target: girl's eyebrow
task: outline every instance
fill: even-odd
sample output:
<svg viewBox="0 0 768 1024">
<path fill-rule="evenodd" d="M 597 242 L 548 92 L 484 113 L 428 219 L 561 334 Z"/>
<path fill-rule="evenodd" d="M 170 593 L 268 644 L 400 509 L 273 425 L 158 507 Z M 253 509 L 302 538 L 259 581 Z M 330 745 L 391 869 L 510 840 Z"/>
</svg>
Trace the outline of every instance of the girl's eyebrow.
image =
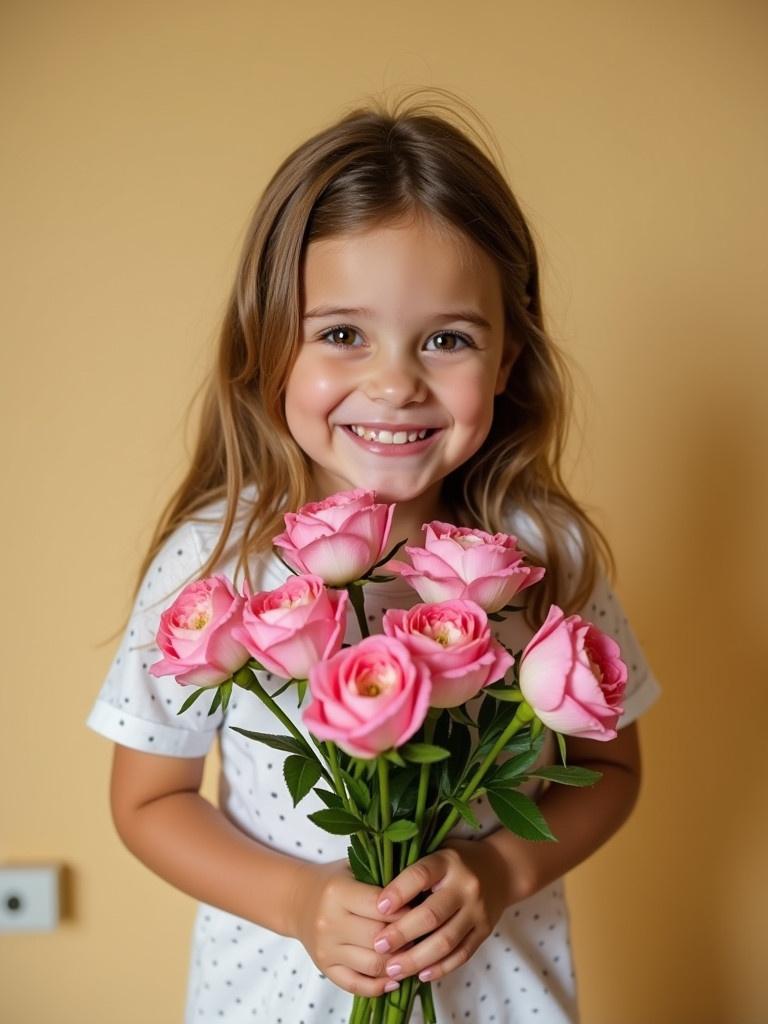
<svg viewBox="0 0 768 1024">
<path fill-rule="evenodd" d="M 303 320 L 308 320 L 333 316 L 363 316 L 371 319 L 375 318 L 374 312 L 368 308 L 319 306 L 311 310 L 304 315 Z M 485 328 L 490 329 L 492 324 L 473 309 L 463 309 L 449 312 L 435 314 L 433 319 L 447 321 L 461 321 Z"/>
</svg>

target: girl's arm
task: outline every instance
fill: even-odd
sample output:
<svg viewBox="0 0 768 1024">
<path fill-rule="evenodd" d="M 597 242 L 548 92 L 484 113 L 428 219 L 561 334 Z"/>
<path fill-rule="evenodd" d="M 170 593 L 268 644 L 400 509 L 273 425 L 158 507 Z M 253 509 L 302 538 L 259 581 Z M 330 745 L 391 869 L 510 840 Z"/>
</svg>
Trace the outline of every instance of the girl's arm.
<svg viewBox="0 0 768 1024">
<path fill-rule="evenodd" d="M 384 956 L 373 950 L 374 935 L 388 922 L 397 921 L 404 911 L 381 914 L 376 905 L 382 889 L 356 881 L 345 859 L 318 864 L 275 851 L 244 834 L 220 811 L 199 794 L 205 759 L 172 757 L 146 753 L 115 744 L 111 786 L 112 817 L 119 836 L 130 851 L 150 869 L 189 896 L 301 942 L 316 965 L 338 986 L 360 996 L 375 997 L 398 986 L 383 973 Z"/>
<path fill-rule="evenodd" d="M 482 839 L 483 843 L 498 853 L 505 867 L 505 904 L 509 905 L 537 892 L 582 862 L 606 842 L 628 818 L 638 798 L 641 780 L 641 760 L 637 724 L 633 722 L 619 730 L 616 739 L 606 742 L 566 737 L 568 764 L 581 765 L 602 772 L 602 777 L 593 787 L 577 788 L 551 783 L 537 804 L 558 842 L 533 842 L 523 839 L 503 828 Z"/>
<path fill-rule="evenodd" d="M 148 754 L 115 743 L 110 792 L 112 817 L 118 834 L 128 849 L 155 873 L 190 896 L 284 935 L 295 935 L 294 898 L 307 867 L 306 862 L 272 850 L 241 832 L 224 814 L 199 794 L 205 758 L 185 758 Z"/>
</svg>

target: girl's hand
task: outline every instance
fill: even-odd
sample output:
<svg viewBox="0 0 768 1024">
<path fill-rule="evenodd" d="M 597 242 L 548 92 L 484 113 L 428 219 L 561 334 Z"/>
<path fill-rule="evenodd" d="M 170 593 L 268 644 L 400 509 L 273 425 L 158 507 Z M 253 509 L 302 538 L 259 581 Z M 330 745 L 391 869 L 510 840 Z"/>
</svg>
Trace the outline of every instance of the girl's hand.
<svg viewBox="0 0 768 1024">
<path fill-rule="evenodd" d="M 439 979 L 466 962 L 490 933 L 508 904 L 509 885 L 507 875 L 510 869 L 497 850 L 483 842 L 451 838 L 437 851 L 424 857 L 405 869 L 387 886 L 381 890 L 381 898 L 389 901 L 388 913 L 405 907 L 407 911 L 397 923 L 377 932 L 373 948 L 387 954 L 386 972 L 397 980 L 418 973 L 422 981 Z M 414 909 L 405 906 L 420 893 L 431 888 L 432 894 Z M 405 949 L 406 945 L 421 936 L 428 936 Z"/>
<path fill-rule="evenodd" d="M 357 881 L 345 859 L 326 863 L 305 862 L 296 890 L 292 916 L 294 923 L 293 933 L 303 944 L 316 966 L 336 985 L 355 995 L 375 997 L 400 986 L 384 973 L 386 957 L 373 949 L 373 942 L 385 923 L 399 920 L 408 911 L 402 910 L 383 913 L 376 908 L 382 892 L 382 888 Z"/>
</svg>

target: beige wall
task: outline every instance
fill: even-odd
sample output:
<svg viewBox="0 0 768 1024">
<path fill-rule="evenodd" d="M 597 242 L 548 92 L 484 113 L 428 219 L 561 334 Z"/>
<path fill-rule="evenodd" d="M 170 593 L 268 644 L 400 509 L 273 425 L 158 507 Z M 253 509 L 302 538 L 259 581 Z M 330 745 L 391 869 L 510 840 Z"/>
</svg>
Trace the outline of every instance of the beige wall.
<svg viewBox="0 0 768 1024">
<path fill-rule="evenodd" d="M 620 594 L 666 692 L 641 724 L 646 776 L 640 805 L 625 829 L 568 878 L 585 1024 L 755 1024 L 766 1019 L 766 843 L 764 731 L 766 664 L 766 333 L 766 8 L 757 2 L 493 2 L 353 3 L 6 1 L 0 12 L 2 143 L 2 290 L 5 586 L 0 860 L 59 858 L 72 868 L 72 916 L 52 935 L 0 937 L 0 1017 L 12 1024 L 160 1024 L 180 1020 L 193 902 L 154 877 L 120 846 L 106 811 L 110 744 L 82 726 L 114 648 L 96 646 L 121 620 L 141 549 L 184 460 L 183 414 L 207 360 L 248 213 L 271 172 L 290 148 L 369 93 L 416 84 L 447 86 L 475 104 L 497 132 L 512 183 L 540 240 L 550 324 L 579 364 L 581 428 L 572 444 L 574 491 L 599 514 L 618 555 Z"/>
</svg>

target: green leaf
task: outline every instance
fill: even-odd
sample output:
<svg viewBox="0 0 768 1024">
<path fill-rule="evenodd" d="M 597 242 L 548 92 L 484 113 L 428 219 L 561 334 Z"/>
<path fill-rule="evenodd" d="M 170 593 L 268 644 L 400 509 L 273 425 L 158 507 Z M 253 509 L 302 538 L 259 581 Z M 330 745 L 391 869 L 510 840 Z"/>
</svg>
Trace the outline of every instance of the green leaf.
<svg viewBox="0 0 768 1024">
<path fill-rule="evenodd" d="M 545 766 L 529 773 L 531 777 L 540 778 L 567 785 L 579 787 L 592 786 L 602 777 L 603 773 L 595 771 L 579 766 Z"/>
<path fill-rule="evenodd" d="M 415 808 L 417 793 L 418 779 L 420 768 L 415 765 L 408 765 L 406 768 L 392 773 L 390 777 L 390 798 L 393 812 L 402 812 L 406 809 Z"/>
<path fill-rule="evenodd" d="M 419 764 L 429 764 L 444 760 L 450 756 L 450 751 L 437 745 L 415 742 L 405 744 L 401 749 L 400 753 L 406 761 Z"/>
<path fill-rule="evenodd" d="M 559 733 L 555 733 L 557 740 L 561 759 L 563 766 L 566 766 L 566 743 L 565 739 L 563 735 Z"/>
<path fill-rule="evenodd" d="M 369 884 L 377 884 L 371 873 L 367 860 L 360 858 L 354 847 L 350 845 L 347 849 L 347 856 L 353 874 L 357 881 L 363 882 Z"/>
<path fill-rule="evenodd" d="M 400 577 L 392 575 L 385 575 L 377 574 L 366 577 L 366 582 L 389 582 Z"/>
<path fill-rule="evenodd" d="M 371 571 L 383 565 L 391 559 L 398 551 L 401 547 L 407 543 L 407 537 L 397 543 L 389 552 L 389 553 L 371 567 Z"/>
<path fill-rule="evenodd" d="M 370 806 L 364 815 L 365 822 L 373 829 L 378 829 L 378 819 L 380 807 L 380 792 L 377 787 L 373 793 Z"/>
<path fill-rule="evenodd" d="M 449 797 L 448 799 L 451 806 L 455 808 L 463 819 L 474 829 L 479 829 L 482 827 L 480 823 L 471 808 L 468 802 L 459 799 L 454 797 Z"/>
<path fill-rule="evenodd" d="M 407 819 L 401 819 L 391 823 L 381 834 L 384 837 L 394 842 L 403 842 L 409 840 L 418 834 L 418 828 L 415 822 Z"/>
<path fill-rule="evenodd" d="M 530 731 L 526 728 L 511 738 L 502 749 L 506 753 L 516 754 L 524 750 L 532 749 L 532 741 Z"/>
<path fill-rule="evenodd" d="M 384 752 L 382 756 L 392 763 L 400 767 L 405 767 L 406 763 L 395 748 Z"/>
<path fill-rule="evenodd" d="M 289 678 L 287 681 L 272 693 L 269 695 L 274 699 L 281 695 L 284 692 L 293 684 L 294 680 Z"/>
<path fill-rule="evenodd" d="M 371 796 L 369 788 L 363 780 L 356 778 L 348 772 L 343 772 L 343 777 L 352 798 L 359 808 L 365 811 L 370 807 L 371 800 Z"/>
<path fill-rule="evenodd" d="M 364 826 L 360 818 L 346 810 L 339 808 L 329 808 L 310 813 L 307 817 L 320 828 L 332 834 L 341 835 L 348 834 L 362 830 Z"/>
<path fill-rule="evenodd" d="M 220 685 L 219 689 L 221 694 L 221 705 L 223 713 L 227 710 L 231 696 L 233 685 L 231 680 L 230 680 Z"/>
<path fill-rule="evenodd" d="M 449 790 L 455 788 L 469 757 L 471 749 L 471 735 L 467 726 L 453 719 L 450 733 L 447 743 L 451 757 L 442 763 L 445 787 Z"/>
<path fill-rule="evenodd" d="M 283 766 L 283 774 L 287 785 L 292 797 L 294 807 L 299 803 L 320 778 L 321 770 L 318 762 L 298 755 L 290 755 L 285 760 Z"/>
<path fill-rule="evenodd" d="M 204 687 L 195 690 L 184 702 L 176 715 L 182 714 L 185 711 L 209 688 Z"/>
<path fill-rule="evenodd" d="M 362 837 L 358 832 L 350 836 L 350 842 L 352 847 L 357 855 L 359 861 L 367 865 L 368 863 L 368 858 L 365 846 Z"/>
<path fill-rule="evenodd" d="M 522 693 L 518 688 L 509 686 L 502 686 L 496 684 L 484 688 L 483 692 L 497 700 L 506 702 L 521 703 L 524 699 Z"/>
<path fill-rule="evenodd" d="M 497 765 L 492 774 L 490 772 L 486 778 L 484 784 L 489 787 L 497 787 L 501 784 L 507 784 L 518 776 L 523 775 L 534 763 L 539 755 L 539 750 L 535 747 L 526 749 L 522 752 Z"/>
<path fill-rule="evenodd" d="M 337 793 L 320 788 L 315 788 L 314 791 L 326 806 L 330 808 L 339 808 L 343 807 L 343 803 L 342 799 Z"/>
<path fill-rule="evenodd" d="M 254 740 L 262 742 L 274 749 L 285 751 L 289 753 L 298 754 L 306 758 L 311 758 L 311 754 L 306 747 L 293 737 L 288 735 L 278 735 L 259 732 L 254 732 L 235 726 L 230 726 L 230 728 L 242 735 Z"/>
<path fill-rule="evenodd" d="M 222 699 L 221 688 L 217 687 L 212 701 L 208 712 L 208 716 L 212 716 L 222 703 Z"/>
<path fill-rule="evenodd" d="M 475 727 L 476 724 L 466 711 L 462 705 L 461 705 L 447 709 L 449 714 L 453 720 L 468 727 Z"/>
<path fill-rule="evenodd" d="M 482 760 L 494 745 L 504 730 L 514 717 L 518 706 L 509 702 L 496 702 L 491 699 L 488 703 L 493 705 L 493 719 L 491 723 L 482 734 L 474 756 Z"/>
<path fill-rule="evenodd" d="M 492 808 L 503 825 L 509 830 L 525 839 L 557 841 L 536 804 L 526 796 L 512 789 L 499 791 L 489 790 L 488 798 Z"/>
<path fill-rule="evenodd" d="M 308 679 L 300 679 L 296 680 L 297 688 L 298 702 L 297 706 L 301 707 L 305 696 L 308 683 Z"/>
</svg>

